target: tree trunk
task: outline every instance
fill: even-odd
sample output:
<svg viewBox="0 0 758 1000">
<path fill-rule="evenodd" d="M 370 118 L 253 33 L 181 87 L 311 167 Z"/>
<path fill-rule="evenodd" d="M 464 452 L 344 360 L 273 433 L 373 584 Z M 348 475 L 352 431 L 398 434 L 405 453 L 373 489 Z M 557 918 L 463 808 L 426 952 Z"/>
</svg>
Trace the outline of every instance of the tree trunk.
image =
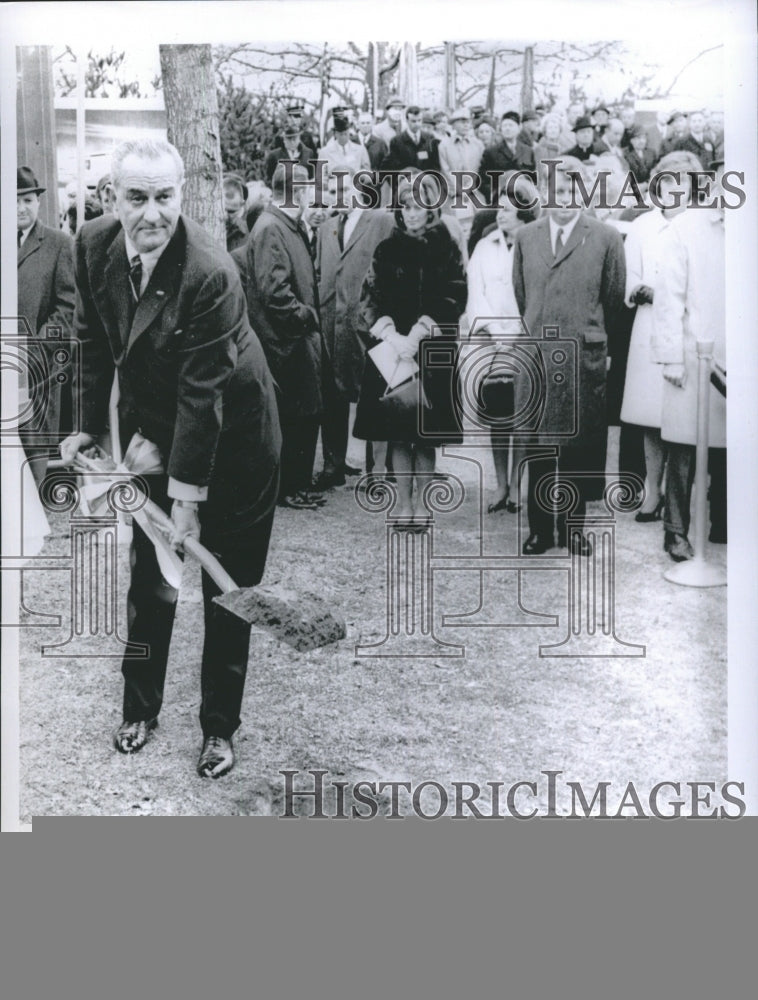
<svg viewBox="0 0 758 1000">
<path fill-rule="evenodd" d="M 185 176 L 183 195 L 183 211 L 206 230 L 221 246 L 225 246 L 225 224 L 222 194 L 222 174 L 217 97 L 210 44 L 195 45 L 159 45 L 161 69 L 167 120 L 168 138 L 177 148 L 184 162 Z"/>
<path fill-rule="evenodd" d="M 521 98 L 521 114 L 533 110 L 534 50 L 532 46 L 527 46 L 524 52 Z"/>
<path fill-rule="evenodd" d="M 16 50 L 18 80 L 16 125 L 17 129 L 17 164 L 31 166 L 40 185 L 47 189 L 40 202 L 40 221 L 54 229 L 59 229 L 58 183 L 56 155 L 53 76 L 50 46 L 20 46 Z M 84 184 L 84 178 L 79 178 L 79 183 Z"/>
</svg>

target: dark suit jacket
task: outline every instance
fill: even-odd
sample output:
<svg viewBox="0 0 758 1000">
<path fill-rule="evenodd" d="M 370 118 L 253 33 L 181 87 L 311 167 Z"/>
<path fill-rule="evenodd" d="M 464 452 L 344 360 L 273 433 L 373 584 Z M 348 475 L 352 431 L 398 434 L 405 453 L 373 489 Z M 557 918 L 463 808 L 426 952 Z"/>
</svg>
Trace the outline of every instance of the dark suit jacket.
<svg viewBox="0 0 758 1000">
<path fill-rule="evenodd" d="M 482 181 L 481 189 L 488 198 L 491 191 L 490 178 L 487 177 L 487 171 L 499 171 L 503 172 L 523 170 L 529 171 L 536 181 L 534 152 L 532 148 L 517 139 L 514 153 L 502 139 L 484 150 L 479 170 Z"/>
<path fill-rule="evenodd" d="M 714 144 L 710 136 L 705 135 L 702 143 L 697 140 L 692 134 L 688 134 L 683 141 L 679 148 L 689 151 L 697 156 L 705 170 L 709 169 L 710 162 L 715 158 L 714 148 Z"/>
<path fill-rule="evenodd" d="M 569 364 L 564 367 L 564 378 L 559 387 L 550 380 L 549 356 L 553 350 L 544 352 L 548 366 L 548 384 L 544 428 L 550 430 L 570 426 L 574 405 L 578 406 L 578 434 L 565 444 L 570 447 L 592 447 L 604 460 L 607 423 L 605 390 L 606 380 L 607 330 L 622 307 L 625 289 L 625 260 L 622 239 L 617 230 L 583 213 L 577 221 L 560 255 L 554 259 L 550 242 L 549 220 L 546 216 L 517 230 L 514 243 L 513 280 L 514 294 L 531 339 L 543 340 L 543 326 L 558 326 L 560 338 L 574 338 L 578 344 L 578 383 Z"/>
<path fill-rule="evenodd" d="M 390 141 L 389 151 L 381 166 L 382 170 L 400 170 L 414 167 L 423 170 L 440 170 L 437 150 L 438 142 L 432 137 L 421 134 L 417 145 L 406 130 L 404 129 Z"/>
<path fill-rule="evenodd" d="M 589 161 L 590 157 L 597 155 L 596 154 L 592 145 L 584 149 L 577 144 L 566 151 L 561 155 L 571 156 L 583 162 Z"/>
<path fill-rule="evenodd" d="M 314 157 L 320 144 L 310 130 L 305 129 L 300 132 L 300 142 L 311 151 Z M 284 148 L 284 134 L 279 130 L 274 136 L 272 144 L 273 148 Z"/>
<path fill-rule="evenodd" d="M 365 140 L 365 147 L 369 158 L 371 169 L 376 170 L 380 169 L 388 152 L 388 147 L 385 141 L 380 137 L 372 134 Z"/>
<path fill-rule="evenodd" d="M 83 225 L 76 239 L 76 332 L 82 343 L 82 382 L 83 430 L 96 434 L 105 430 L 114 367 L 118 367 L 121 398 L 119 409 L 123 447 L 138 429 L 161 449 L 167 474 L 180 482 L 209 487 L 208 503 L 203 505 L 204 517 L 215 516 L 226 532 L 250 525 L 269 513 L 275 503 L 281 442 L 273 383 L 260 343 L 248 323 L 239 275 L 231 258 L 198 225 L 183 216 L 157 265 L 137 306 L 132 305 L 124 234 L 120 222 L 110 215 Z"/>
<path fill-rule="evenodd" d="M 321 357 L 322 347 L 318 292 L 314 267 L 305 231 L 298 223 L 273 205 L 269 205 L 256 222 L 248 244 L 248 310 L 251 323 L 259 336 L 272 372 L 280 390 L 279 403 L 283 411 L 299 415 L 314 415 L 322 410 L 321 373 Z"/>
<path fill-rule="evenodd" d="M 26 318 L 33 333 L 37 334 L 47 325 L 62 327 L 63 337 L 69 337 L 72 331 L 75 294 L 73 260 L 73 242 L 70 236 L 61 231 L 52 229 L 37 221 L 17 253 L 18 279 L 18 314 Z"/>
<path fill-rule="evenodd" d="M 337 231 L 338 219 L 333 217 L 324 222 L 319 230 L 318 254 L 319 270 L 319 295 L 324 343 L 330 359 L 338 391 L 351 402 L 357 401 L 365 362 L 364 346 L 357 332 L 361 328 L 360 305 L 361 289 L 377 246 L 393 232 L 395 224 L 392 214 L 381 209 L 367 209 L 362 211 L 344 249 L 340 250 Z"/>
<path fill-rule="evenodd" d="M 280 160 L 288 160 L 292 157 L 283 144 L 276 146 L 266 154 L 265 167 L 264 166 L 266 182 L 270 184 L 274 173 Z M 297 162 L 308 170 L 310 178 L 314 176 L 314 171 L 313 162 L 316 158 L 316 152 L 301 141 L 298 147 Z"/>
<path fill-rule="evenodd" d="M 636 153 L 631 147 L 625 150 L 625 157 L 627 161 L 629 169 L 634 175 L 638 183 L 642 183 L 648 181 L 656 160 L 655 153 L 648 149 L 643 150 L 641 155 Z"/>
<path fill-rule="evenodd" d="M 34 339 L 28 348 L 32 355 L 38 354 L 38 370 L 46 373 L 45 381 L 29 385 L 30 393 L 36 402 L 35 411 L 37 415 L 27 430 L 41 433 L 48 442 L 57 438 L 60 427 L 61 397 L 61 384 L 55 380 L 55 375 L 63 373 L 69 378 L 73 375 L 70 366 L 61 373 L 61 365 L 54 360 L 54 351 L 62 345 L 56 341 L 46 342 L 46 327 L 60 327 L 64 339 L 70 337 L 72 333 L 75 296 L 73 258 L 73 241 L 68 234 L 50 228 L 37 221 L 17 252 L 18 280 L 18 316 L 26 319 Z M 44 475 L 42 466 L 34 472 Z M 40 393 L 44 393 L 44 404 L 40 398 Z"/>
</svg>

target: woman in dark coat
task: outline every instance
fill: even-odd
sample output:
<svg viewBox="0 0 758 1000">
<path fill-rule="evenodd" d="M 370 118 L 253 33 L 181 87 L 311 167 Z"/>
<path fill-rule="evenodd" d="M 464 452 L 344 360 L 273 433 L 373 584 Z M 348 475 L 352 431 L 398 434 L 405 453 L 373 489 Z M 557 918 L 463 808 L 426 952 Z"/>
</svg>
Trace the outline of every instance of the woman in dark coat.
<svg viewBox="0 0 758 1000">
<path fill-rule="evenodd" d="M 426 208 L 440 199 L 432 177 L 416 183 L 416 198 L 410 185 L 400 190 L 395 231 L 377 247 L 360 295 L 363 333 L 369 349 L 384 341 L 392 347 L 398 359 L 419 359 L 419 343 L 437 329 L 434 335 L 441 345 L 447 340 L 457 347 L 459 319 L 465 308 L 467 291 L 465 271 L 459 248 L 440 219 L 439 210 Z M 417 407 L 401 412 L 391 410 L 380 400 L 389 386 L 374 363 L 368 361 L 365 368 L 353 434 L 360 439 L 388 442 L 388 463 L 397 477 L 398 503 L 397 518 L 411 523 L 414 515 L 413 480 L 417 482 L 419 498 L 434 470 L 435 446 L 462 442 L 462 430 L 453 402 L 454 366 L 420 371 L 421 386 L 429 408 L 424 414 L 423 427 L 435 435 L 432 439 L 419 436 L 420 416 Z"/>
</svg>

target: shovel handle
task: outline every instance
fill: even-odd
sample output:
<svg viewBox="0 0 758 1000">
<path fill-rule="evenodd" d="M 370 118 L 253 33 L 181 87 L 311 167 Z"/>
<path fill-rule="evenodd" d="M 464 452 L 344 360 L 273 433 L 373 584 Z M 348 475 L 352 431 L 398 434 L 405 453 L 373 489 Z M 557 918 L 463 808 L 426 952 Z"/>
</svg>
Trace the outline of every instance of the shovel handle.
<svg viewBox="0 0 758 1000">
<path fill-rule="evenodd" d="M 192 537 L 188 537 L 183 540 L 182 546 L 185 552 L 193 557 L 206 571 L 223 593 L 230 593 L 239 589 L 235 582 L 212 553 L 208 550 L 196 539 Z M 147 515 L 157 526 L 169 531 L 173 529 L 173 523 L 170 517 L 156 504 L 148 499 L 145 503 L 143 509 Z"/>
<path fill-rule="evenodd" d="M 206 571 L 223 593 L 231 593 L 239 589 L 236 583 L 226 571 L 216 557 L 197 540 L 191 537 L 187 537 L 182 544 L 184 551 L 195 559 Z M 153 501 L 146 498 L 142 509 L 155 525 L 170 532 L 173 528 L 173 523 L 170 517 Z M 78 464 L 90 471 L 103 471 L 102 468 L 82 454 L 77 454 L 74 465 Z"/>
</svg>

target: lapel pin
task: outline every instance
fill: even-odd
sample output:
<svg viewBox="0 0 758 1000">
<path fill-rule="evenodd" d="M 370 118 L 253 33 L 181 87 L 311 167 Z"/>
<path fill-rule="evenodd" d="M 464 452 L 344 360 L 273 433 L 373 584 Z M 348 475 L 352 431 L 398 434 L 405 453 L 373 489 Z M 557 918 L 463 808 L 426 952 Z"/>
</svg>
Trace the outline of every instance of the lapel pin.
<svg viewBox="0 0 758 1000">
<path fill-rule="evenodd" d="M 164 296 L 165 294 L 164 290 L 156 289 L 156 295 L 159 296 Z"/>
</svg>

